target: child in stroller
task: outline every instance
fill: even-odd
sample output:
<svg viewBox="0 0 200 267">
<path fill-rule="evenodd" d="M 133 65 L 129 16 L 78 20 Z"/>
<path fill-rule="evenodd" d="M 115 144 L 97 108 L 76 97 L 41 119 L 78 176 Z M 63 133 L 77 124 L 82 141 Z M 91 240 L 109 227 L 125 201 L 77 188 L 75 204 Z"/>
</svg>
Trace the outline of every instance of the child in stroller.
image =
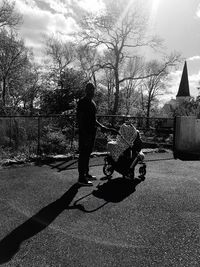
<svg viewBox="0 0 200 267">
<path fill-rule="evenodd" d="M 107 147 L 109 154 L 105 157 L 104 162 L 103 171 L 107 178 L 110 179 L 114 171 L 116 171 L 121 174 L 122 174 L 124 178 L 135 179 L 135 167 L 138 163 L 141 164 L 139 170 L 139 174 L 138 178 L 144 181 L 146 172 L 146 165 L 144 162 L 144 155 L 141 151 L 142 147 L 142 143 L 139 132 L 132 124 L 128 123 L 124 123 L 120 128 L 119 133 L 115 130 L 111 129 L 117 136 L 116 140 L 112 140 L 107 143 Z"/>
</svg>

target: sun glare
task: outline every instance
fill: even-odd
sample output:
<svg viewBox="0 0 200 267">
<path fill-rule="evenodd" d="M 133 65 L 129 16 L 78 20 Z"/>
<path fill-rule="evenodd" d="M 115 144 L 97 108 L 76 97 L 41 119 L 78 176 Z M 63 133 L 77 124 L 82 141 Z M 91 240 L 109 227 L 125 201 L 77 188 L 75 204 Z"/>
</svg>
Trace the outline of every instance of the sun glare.
<svg viewBox="0 0 200 267">
<path fill-rule="evenodd" d="M 158 11 L 159 6 L 160 4 L 160 0 L 152 0 L 152 4 L 150 14 L 150 23 L 153 27 L 154 25 Z"/>
<path fill-rule="evenodd" d="M 160 0 L 153 0 L 152 5 L 152 12 L 151 10 L 152 14 L 156 14 L 160 3 Z"/>
<path fill-rule="evenodd" d="M 160 3 L 160 0 L 150 0 L 152 1 L 150 9 L 149 25 L 150 28 L 153 28 L 156 20 L 156 18 L 158 11 Z"/>
<path fill-rule="evenodd" d="M 120 17 L 119 17 L 115 26 L 117 29 L 118 23 L 119 25 L 121 21 L 125 18 L 127 14 L 130 9 L 133 2 L 133 0 L 129 0 Z"/>
</svg>

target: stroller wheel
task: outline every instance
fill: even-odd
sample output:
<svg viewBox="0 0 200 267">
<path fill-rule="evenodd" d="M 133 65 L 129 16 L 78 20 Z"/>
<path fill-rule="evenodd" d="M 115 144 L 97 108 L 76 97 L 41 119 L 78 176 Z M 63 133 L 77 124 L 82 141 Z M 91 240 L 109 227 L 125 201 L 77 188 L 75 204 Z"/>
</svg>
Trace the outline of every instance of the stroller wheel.
<svg viewBox="0 0 200 267">
<path fill-rule="evenodd" d="M 107 163 L 106 161 L 105 164 L 103 167 L 103 173 L 108 177 L 109 177 L 113 174 L 114 170 L 113 166 L 112 165 Z"/>
<path fill-rule="evenodd" d="M 139 168 L 139 173 L 141 176 L 145 176 L 146 174 L 146 165 L 144 165 Z"/>
<path fill-rule="evenodd" d="M 145 176 L 143 175 L 139 175 L 139 179 L 140 177 L 141 181 L 144 181 L 145 180 Z"/>
<path fill-rule="evenodd" d="M 134 168 L 130 168 L 126 176 L 124 176 L 132 180 L 135 178 L 135 172 Z"/>
</svg>

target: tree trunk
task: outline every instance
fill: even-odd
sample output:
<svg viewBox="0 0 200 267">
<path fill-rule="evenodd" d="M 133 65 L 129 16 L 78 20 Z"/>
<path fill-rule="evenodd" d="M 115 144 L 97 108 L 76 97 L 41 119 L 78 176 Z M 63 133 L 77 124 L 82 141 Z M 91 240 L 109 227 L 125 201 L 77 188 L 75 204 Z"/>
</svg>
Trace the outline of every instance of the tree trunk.
<svg viewBox="0 0 200 267">
<path fill-rule="evenodd" d="M 93 83 L 94 83 L 95 88 L 97 88 L 97 83 L 95 73 L 96 72 L 92 72 Z"/>
<path fill-rule="evenodd" d="M 151 103 L 150 99 L 148 99 L 147 108 L 147 115 L 146 128 L 149 129 L 149 125 L 150 111 Z"/>
<path fill-rule="evenodd" d="M 6 80 L 4 77 L 3 79 L 2 94 L 2 104 L 4 108 L 6 105 Z"/>
<path fill-rule="evenodd" d="M 115 88 L 116 86 L 115 90 L 116 89 L 115 93 L 114 102 L 113 111 L 113 115 L 116 115 L 118 111 L 119 99 L 119 80 L 118 71 L 115 71 Z"/>
<path fill-rule="evenodd" d="M 31 99 L 30 102 L 30 115 L 33 115 L 33 99 Z"/>
</svg>

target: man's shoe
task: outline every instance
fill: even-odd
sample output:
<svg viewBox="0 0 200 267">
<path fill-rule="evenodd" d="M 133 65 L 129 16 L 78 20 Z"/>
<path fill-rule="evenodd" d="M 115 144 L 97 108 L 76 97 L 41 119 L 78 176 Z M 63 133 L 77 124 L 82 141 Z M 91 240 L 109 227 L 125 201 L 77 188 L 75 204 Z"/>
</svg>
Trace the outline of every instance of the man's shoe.
<svg viewBox="0 0 200 267">
<path fill-rule="evenodd" d="M 92 176 L 91 174 L 86 174 L 86 176 L 85 177 L 91 181 L 97 180 L 96 176 Z"/>
<path fill-rule="evenodd" d="M 92 182 L 87 180 L 88 179 L 83 178 L 85 179 L 80 179 L 79 177 L 78 183 L 79 185 L 84 186 L 93 186 L 93 183 Z"/>
</svg>

